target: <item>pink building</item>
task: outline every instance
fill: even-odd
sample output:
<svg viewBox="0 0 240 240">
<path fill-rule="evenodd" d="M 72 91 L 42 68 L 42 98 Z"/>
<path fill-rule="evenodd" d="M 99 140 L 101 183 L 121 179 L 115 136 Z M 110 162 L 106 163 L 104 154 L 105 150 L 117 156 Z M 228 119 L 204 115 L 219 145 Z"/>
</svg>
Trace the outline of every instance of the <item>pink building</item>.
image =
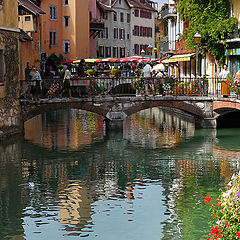
<svg viewBox="0 0 240 240">
<path fill-rule="evenodd" d="M 90 26 L 90 57 L 94 57 L 93 58 L 97 56 L 97 49 L 98 49 L 96 45 L 97 43 L 96 39 L 99 33 L 104 30 L 104 23 L 101 16 L 104 11 L 103 7 L 99 4 L 97 0 L 89 0 L 89 8 Z"/>
</svg>

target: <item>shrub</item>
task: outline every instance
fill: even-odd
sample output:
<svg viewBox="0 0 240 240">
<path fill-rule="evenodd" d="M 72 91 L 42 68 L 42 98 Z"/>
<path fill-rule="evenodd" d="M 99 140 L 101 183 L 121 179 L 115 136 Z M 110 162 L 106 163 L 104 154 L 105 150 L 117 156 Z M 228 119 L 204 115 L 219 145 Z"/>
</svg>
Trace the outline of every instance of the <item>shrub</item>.
<svg viewBox="0 0 240 240">
<path fill-rule="evenodd" d="M 208 236 L 208 240 L 216 239 L 223 240 L 229 240 L 240 239 L 240 172 L 237 174 L 233 174 L 233 175 L 230 181 L 227 185 L 227 189 L 219 196 L 217 203 L 211 203 L 211 197 L 209 196 L 205 197 L 205 203 L 210 203 L 210 209 L 212 213 L 213 220 L 214 221 L 210 222 L 211 232 Z"/>
</svg>

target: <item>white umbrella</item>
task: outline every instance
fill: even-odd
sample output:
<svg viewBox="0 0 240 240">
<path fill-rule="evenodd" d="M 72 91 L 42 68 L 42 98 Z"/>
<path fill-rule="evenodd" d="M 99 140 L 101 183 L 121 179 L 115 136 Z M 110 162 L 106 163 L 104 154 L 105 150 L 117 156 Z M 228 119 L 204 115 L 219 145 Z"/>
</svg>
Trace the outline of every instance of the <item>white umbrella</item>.
<svg viewBox="0 0 240 240">
<path fill-rule="evenodd" d="M 165 71 L 165 66 L 161 63 L 156 65 L 153 67 L 153 70 L 158 71 Z"/>
</svg>

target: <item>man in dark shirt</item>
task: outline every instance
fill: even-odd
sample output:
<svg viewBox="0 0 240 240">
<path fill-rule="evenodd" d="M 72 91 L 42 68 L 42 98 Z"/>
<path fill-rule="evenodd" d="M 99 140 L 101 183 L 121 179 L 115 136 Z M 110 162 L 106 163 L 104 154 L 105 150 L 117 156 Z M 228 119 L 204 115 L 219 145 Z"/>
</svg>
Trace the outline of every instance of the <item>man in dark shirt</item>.
<svg viewBox="0 0 240 240">
<path fill-rule="evenodd" d="M 85 60 L 83 59 L 82 58 L 77 68 L 77 72 L 79 77 L 86 77 L 85 70 L 84 72 Z M 86 95 L 86 86 L 79 86 L 78 88 L 78 92 L 79 96 Z"/>
<path fill-rule="evenodd" d="M 82 59 L 81 60 L 79 64 L 77 70 L 79 78 L 80 77 L 85 77 L 86 76 L 84 71 L 85 61 L 86 60 Z"/>
</svg>

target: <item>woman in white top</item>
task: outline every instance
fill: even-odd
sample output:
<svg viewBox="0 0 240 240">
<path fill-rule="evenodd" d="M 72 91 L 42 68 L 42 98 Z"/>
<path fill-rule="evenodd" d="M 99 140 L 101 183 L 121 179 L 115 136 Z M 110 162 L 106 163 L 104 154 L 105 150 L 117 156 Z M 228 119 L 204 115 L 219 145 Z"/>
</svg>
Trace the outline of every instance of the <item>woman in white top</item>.
<svg viewBox="0 0 240 240">
<path fill-rule="evenodd" d="M 64 82 L 64 86 L 63 90 L 60 94 L 61 98 L 62 96 L 66 90 L 67 92 L 68 90 L 69 96 L 69 98 L 73 97 L 71 95 L 71 89 L 70 85 L 71 73 L 72 66 L 70 65 L 69 64 L 66 70 L 65 69 Z"/>
</svg>

